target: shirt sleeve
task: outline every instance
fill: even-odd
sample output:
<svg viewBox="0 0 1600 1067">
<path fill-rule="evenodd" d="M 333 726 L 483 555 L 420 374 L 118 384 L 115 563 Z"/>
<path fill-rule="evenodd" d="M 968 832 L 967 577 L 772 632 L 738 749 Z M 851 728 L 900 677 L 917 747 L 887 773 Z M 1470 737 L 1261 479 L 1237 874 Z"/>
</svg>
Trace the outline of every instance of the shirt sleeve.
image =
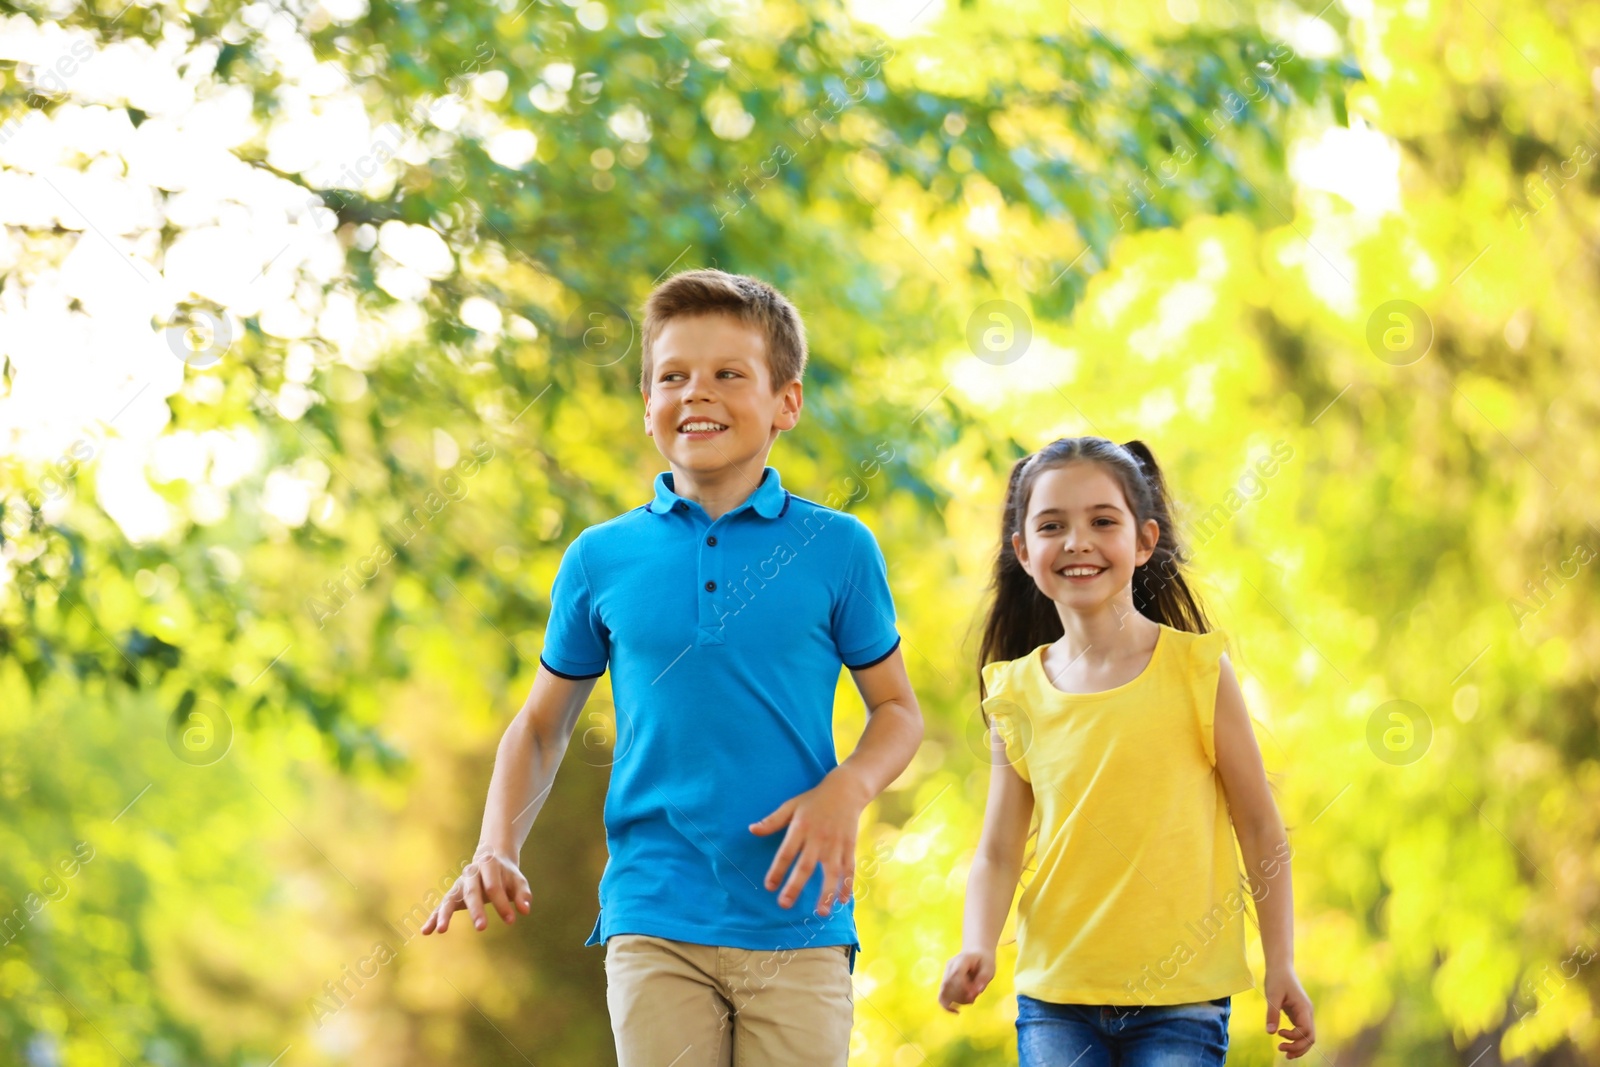
<svg viewBox="0 0 1600 1067">
<path fill-rule="evenodd" d="M 561 677 L 576 680 L 598 677 L 605 672 L 609 659 L 610 635 L 595 608 L 593 595 L 583 559 L 582 534 L 565 549 L 552 586 L 550 610 L 540 662 L 551 672 Z"/>
<path fill-rule="evenodd" d="M 1190 675 L 1201 745 L 1211 766 L 1216 766 L 1216 754 L 1214 728 L 1215 709 L 1220 676 L 1220 659 L 1227 646 L 1226 636 L 1219 630 L 1195 636 L 1190 645 Z"/>
<path fill-rule="evenodd" d="M 886 562 L 871 530 L 858 520 L 848 516 L 851 533 L 851 542 L 842 580 L 836 592 L 830 620 L 831 633 L 841 662 L 852 670 L 861 670 L 874 665 L 889 656 L 900 644 L 893 601 L 887 578 Z"/>
<path fill-rule="evenodd" d="M 1011 661 L 987 663 L 981 670 L 987 695 L 982 703 L 982 709 L 995 729 L 1000 735 L 1005 747 L 1007 758 L 1020 777 L 1027 782 L 1032 782 L 1026 759 L 1031 733 L 1031 725 L 1023 708 L 1012 699 L 1007 689 L 1007 675 Z"/>
</svg>

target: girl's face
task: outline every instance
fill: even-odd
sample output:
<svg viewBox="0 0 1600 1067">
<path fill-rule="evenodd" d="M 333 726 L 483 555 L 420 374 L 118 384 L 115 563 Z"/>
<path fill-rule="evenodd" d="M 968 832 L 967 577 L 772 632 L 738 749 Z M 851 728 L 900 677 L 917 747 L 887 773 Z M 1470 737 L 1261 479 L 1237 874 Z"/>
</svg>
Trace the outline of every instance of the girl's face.
<svg viewBox="0 0 1600 1067">
<path fill-rule="evenodd" d="M 1159 535 L 1159 523 L 1148 518 L 1140 529 L 1128 505 L 1119 481 L 1103 466 L 1091 461 L 1074 461 L 1045 471 L 1035 478 L 1021 534 L 1013 534 L 1012 545 L 1020 562 L 1046 596 L 1062 607 L 1088 614 L 1122 597 L 1131 600 L 1131 581 L 1135 568 L 1150 559 Z"/>
</svg>

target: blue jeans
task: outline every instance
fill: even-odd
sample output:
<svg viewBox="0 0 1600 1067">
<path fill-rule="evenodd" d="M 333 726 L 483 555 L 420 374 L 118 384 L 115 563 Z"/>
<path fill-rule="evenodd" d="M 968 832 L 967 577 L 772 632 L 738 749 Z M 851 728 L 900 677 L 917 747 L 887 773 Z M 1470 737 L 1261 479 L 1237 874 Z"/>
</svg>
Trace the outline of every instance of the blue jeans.
<svg viewBox="0 0 1600 1067">
<path fill-rule="evenodd" d="M 1228 1045 L 1231 998 L 1227 996 L 1204 1002 L 1140 1007 L 1052 1003 L 1017 994 L 1019 1067 L 1219 1067 L 1224 1064 Z"/>
</svg>

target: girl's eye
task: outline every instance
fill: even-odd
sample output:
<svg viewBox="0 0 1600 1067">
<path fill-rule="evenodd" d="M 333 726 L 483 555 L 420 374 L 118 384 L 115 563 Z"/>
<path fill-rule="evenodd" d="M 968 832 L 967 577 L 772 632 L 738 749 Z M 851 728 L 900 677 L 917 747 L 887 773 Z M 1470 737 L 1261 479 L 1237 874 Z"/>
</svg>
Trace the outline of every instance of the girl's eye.
<svg viewBox="0 0 1600 1067">
<path fill-rule="evenodd" d="M 1043 524 L 1038 529 L 1040 533 L 1049 532 L 1059 528 L 1061 524 L 1054 522 L 1048 522 Z M 1100 517 L 1093 521 L 1097 525 L 1104 523 L 1110 525 L 1114 525 L 1116 520 L 1106 517 Z"/>
</svg>

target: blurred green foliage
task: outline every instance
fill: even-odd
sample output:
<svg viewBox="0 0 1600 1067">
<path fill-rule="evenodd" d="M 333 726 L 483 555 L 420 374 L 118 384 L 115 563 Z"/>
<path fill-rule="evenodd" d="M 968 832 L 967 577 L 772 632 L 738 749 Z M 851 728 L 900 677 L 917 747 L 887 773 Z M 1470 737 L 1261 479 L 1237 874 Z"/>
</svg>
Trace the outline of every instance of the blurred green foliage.
<svg viewBox="0 0 1600 1067">
<path fill-rule="evenodd" d="M 665 272 L 708 264 L 758 274 L 784 289 L 806 315 L 812 351 L 804 419 L 771 456 L 797 493 L 823 501 L 886 442 L 896 455 L 853 506 L 883 543 L 929 737 L 915 764 L 862 820 L 855 1062 L 971 1064 L 1010 1055 L 1009 964 L 976 1008 L 947 1017 L 932 997 L 951 951 L 983 800 L 973 636 L 1009 460 L 1055 435 L 1085 432 L 1151 441 L 1179 495 L 1209 605 L 1231 635 L 1296 850 L 1299 971 L 1318 1006 L 1320 1046 L 1341 1063 L 1443 1064 L 1598 1048 L 1587 966 L 1600 775 L 1592 566 L 1561 564 L 1600 546 L 1583 492 L 1597 468 L 1592 336 L 1596 170 L 1557 186 L 1543 177 L 1595 141 L 1585 108 L 1600 24 L 1579 5 L 1415 4 L 1289 9 L 1059 9 L 970 4 L 920 15 L 911 36 L 884 37 L 834 7 L 374 4 L 366 12 L 227 2 L 0 9 L 116 41 L 163 42 L 208 89 L 244 88 L 259 129 L 233 151 L 305 205 L 303 224 L 338 241 L 338 271 L 297 300 L 319 312 L 346 300 L 363 323 L 357 338 L 320 326 L 299 340 L 250 315 L 217 365 L 187 370 L 166 434 L 243 433 L 261 456 L 212 514 L 208 473 L 155 486 L 182 519 L 165 538 L 129 538 L 102 505 L 95 463 L 74 470 L 63 507 L 42 507 L 38 466 L 0 456 L 6 581 L 0 591 L 0 907 L 27 912 L 0 952 L 0 1064 L 610 1062 L 600 953 L 583 948 L 602 866 L 608 690 L 598 690 L 522 858 L 536 897 L 534 922 L 413 941 L 405 921 L 471 852 L 496 737 L 530 684 L 556 560 L 576 531 L 644 501 L 661 460 L 639 429 L 637 308 Z M 383 176 L 356 190 L 273 163 L 270 141 L 294 122 L 297 81 L 362 101 Z M 999 298 L 1024 308 L 1034 340 L 1014 363 L 982 359 L 966 343 L 974 309 Z M 1428 751 L 1397 766 L 1368 747 L 1369 720 L 1389 699 L 1411 700 L 1432 724 Z M 1431 323 L 1432 348 L 1410 363 L 1368 345 L 1373 310 L 1406 299 Z M 59 269 L 59 226 L 16 227 L 4 292 Z M 0 117 L 75 108 L 14 64 L 0 86 Z M 1234 1063 L 1271 1063 L 1258 994 L 1235 997 Z M 406 260 L 404 223 L 439 235 L 443 265 L 423 276 Z M 298 523 L 262 503 L 285 479 L 308 488 Z M 863 713 L 842 677 L 838 743 L 853 745 Z M 1269 478 L 1242 479 L 1280 441 L 1293 453 Z M 184 235 L 173 203 L 152 260 Z M 1291 144 L 1320 137 L 1327 151 L 1296 168 Z M 82 841 L 94 856 L 68 879 L 59 865 Z"/>
</svg>

